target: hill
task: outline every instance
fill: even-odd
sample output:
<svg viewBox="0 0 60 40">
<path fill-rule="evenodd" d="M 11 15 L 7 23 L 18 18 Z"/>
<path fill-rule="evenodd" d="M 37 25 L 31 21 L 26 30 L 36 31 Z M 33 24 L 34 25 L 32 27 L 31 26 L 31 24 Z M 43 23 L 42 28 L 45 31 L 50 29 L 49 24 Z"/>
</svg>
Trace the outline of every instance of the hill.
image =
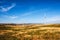
<svg viewBox="0 0 60 40">
<path fill-rule="evenodd" d="M 0 40 L 60 40 L 60 24 L 0 24 Z"/>
</svg>

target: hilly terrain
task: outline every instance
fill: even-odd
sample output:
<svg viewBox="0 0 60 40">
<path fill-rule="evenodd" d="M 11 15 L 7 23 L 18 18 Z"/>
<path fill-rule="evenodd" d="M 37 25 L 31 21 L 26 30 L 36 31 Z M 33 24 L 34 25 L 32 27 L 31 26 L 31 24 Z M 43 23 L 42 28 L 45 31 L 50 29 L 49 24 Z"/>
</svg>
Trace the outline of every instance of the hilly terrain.
<svg viewBox="0 0 60 40">
<path fill-rule="evenodd" d="M 60 40 L 60 24 L 0 24 L 0 40 Z"/>
</svg>

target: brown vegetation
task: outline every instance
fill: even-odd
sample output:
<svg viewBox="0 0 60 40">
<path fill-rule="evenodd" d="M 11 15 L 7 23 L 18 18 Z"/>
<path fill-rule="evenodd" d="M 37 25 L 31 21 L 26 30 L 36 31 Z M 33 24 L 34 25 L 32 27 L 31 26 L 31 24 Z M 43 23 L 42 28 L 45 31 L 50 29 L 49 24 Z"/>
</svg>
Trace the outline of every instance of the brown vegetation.
<svg viewBox="0 0 60 40">
<path fill-rule="evenodd" d="M 60 24 L 47 24 L 45 25 L 41 24 L 0 24 L 0 40 L 60 40 Z"/>
</svg>

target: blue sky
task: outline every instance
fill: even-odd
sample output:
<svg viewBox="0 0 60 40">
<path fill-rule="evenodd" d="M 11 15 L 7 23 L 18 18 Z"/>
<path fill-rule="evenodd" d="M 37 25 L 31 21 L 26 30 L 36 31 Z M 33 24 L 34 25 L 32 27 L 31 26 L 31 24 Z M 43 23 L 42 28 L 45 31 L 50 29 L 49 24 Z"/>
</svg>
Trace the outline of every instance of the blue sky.
<svg viewBox="0 0 60 40">
<path fill-rule="evenodd" d="M 0 0 L 0 23 L 60 23 L 60 1 L 58 0 Z"/>
</svg>

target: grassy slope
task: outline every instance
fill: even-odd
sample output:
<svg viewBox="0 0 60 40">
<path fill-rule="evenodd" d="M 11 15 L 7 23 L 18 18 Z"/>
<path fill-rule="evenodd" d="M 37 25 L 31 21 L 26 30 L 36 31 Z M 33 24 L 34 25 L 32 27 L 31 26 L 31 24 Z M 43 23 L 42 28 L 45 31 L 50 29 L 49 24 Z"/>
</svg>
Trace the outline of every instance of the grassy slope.
<svg viewBox="0 0 60 40">
<path fill-rule="evenodd" d="M 60 24 L 49 24 L 45 25 L 41 24 L 41 25 L 36 24 L 30 25 L 2 25 L 4 24 L 0 25 L 0 40 L 60 40 Z"/>
</svg>

